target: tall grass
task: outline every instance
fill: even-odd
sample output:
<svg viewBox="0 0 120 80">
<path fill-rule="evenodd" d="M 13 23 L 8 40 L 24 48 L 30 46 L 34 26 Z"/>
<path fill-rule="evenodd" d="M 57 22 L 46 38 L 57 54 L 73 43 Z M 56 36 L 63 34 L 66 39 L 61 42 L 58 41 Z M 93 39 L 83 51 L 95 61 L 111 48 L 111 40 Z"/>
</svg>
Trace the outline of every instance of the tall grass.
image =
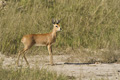
<svg viewBox="0 0 120 80">
<path fill-rule="evenodd" d="M 3 53 L 8 52 L 14 54 L 23 47 L 20 46 L 21 42 L 20 41 L 23 35 L 27 34 L 31 34 L 44 33 L 51 31 L 52 27 L 52 25 L 51 21 L 53 18 L 56 19 L 61 19 L 61 23 L 60 24 L 63 31 L 59 32 L 58 35 L 56 43 L 53 47 L 62 48 L 72 47 L 75 48 L 80 48 L 81 46 L 85 48 L 98 49 L 106 48 L 111 49 L 119 49 L 120 47 L 120 11 L 119 9 L 120 5 L 120 1 L 118 0 L 8 0 L 5 8 L 0 10 L 0 51 L 5 52 Z M 34 52 L 36 48 L 31 50 Z"/>
</svg>

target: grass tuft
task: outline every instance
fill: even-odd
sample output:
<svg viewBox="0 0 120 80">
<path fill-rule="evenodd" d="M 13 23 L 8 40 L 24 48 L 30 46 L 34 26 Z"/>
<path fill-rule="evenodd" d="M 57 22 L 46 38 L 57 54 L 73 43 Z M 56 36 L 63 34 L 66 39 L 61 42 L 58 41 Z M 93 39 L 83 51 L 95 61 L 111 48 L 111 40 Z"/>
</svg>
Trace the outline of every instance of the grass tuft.
<svg viewBox="0 0 120 80">
<path fill-rule="evenodd" d="M 7 70 L 9 69 L 4 69 L 0 68 L 0 73 L 1 77 L 0 75 L 0 80 L 67 80 L 69 79 L 65 76 L 61 74 L 59 75 L 56 74 L 58 73 L 48 71 L 45 69 L 40 69 L 42 70 L 38 69 L 24 69 L 24 68 L 16 70 L 12 69 Z"/>
</svg>

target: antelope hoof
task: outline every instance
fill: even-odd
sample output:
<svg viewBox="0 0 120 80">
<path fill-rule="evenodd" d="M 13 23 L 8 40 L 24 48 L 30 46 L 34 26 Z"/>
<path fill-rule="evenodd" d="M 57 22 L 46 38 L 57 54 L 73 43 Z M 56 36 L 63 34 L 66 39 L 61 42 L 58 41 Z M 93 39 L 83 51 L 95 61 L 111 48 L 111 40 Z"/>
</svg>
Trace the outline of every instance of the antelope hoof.
<svg viewBox="0 0 120 80">
<path fill-rule="evenodd" d="M 53 62 L 49 64 L 52 66 L 55 64 Z"/>
<path fill-rule="evenodd" d="M 30 66 L 31 65 L 27 64 L 27 67 L 30 68 Z"/>
<path fill-rule="evenodd" d="M 54 66 L 54 64 L 49 64 L 52 66 Z"/>
</svg>

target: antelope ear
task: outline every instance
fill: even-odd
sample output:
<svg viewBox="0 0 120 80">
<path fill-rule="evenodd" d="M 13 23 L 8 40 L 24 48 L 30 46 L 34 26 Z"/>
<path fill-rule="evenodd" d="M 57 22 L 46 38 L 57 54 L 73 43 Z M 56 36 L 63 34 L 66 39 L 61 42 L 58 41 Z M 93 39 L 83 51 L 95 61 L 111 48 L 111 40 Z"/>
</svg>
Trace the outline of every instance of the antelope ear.
<svg viewBox="0 0 120 80">
<path fill-rule="evenodd" d="M 59 20 L 55 23 L 58 24 L 60 23 L 60 20 Z"/>
<path fill-rule="evenodd" d="M 53 19 L 52 18 L 52 23 L 55 24 L 55 20 Z"/>
</svg>

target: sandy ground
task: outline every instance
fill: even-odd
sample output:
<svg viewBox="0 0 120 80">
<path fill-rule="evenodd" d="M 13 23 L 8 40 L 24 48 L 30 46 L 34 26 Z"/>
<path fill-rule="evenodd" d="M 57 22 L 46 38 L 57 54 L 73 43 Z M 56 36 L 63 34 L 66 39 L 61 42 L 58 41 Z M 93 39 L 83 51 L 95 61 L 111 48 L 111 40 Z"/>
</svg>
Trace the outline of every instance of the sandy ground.
<svg viewBox="0 0 120 80">
<path fill-rule="evenodd" d="M 76 62 L 78 61 L 74 62 L 67 62 L 67 60 L 73 55 L 54 55 L 54 61 L 55 65 L 53 66 L 48 65 L 49 61 L 49 56 L 45 55 L 36 55 L 32 56 L 27 56 L 28 62 L 29 60 L 30 68 L 35 68 L 37 67 L 41 69 L 42 68 L 44 68 L 48 70 L 57 72 L 59 74 L 63 74 L 69 77 L 69 79 L 82 80 L 120 80 L 120 64 L 115 63 L 107 64 L 94 64 L 86 63 Z M 15 57 L 6 57 L 5 55 L 1 54 L 0 55 L 0 63 L 2 63 L 2 68 L 8 68 L 6 69 L 13 68 L 20 68 L 15 65 L 15 62 L 17 58 Z M 21 59 L 20 60 L 20 64 L 21 64 L 23 68 L 26 68 L 27 67 L 25 61 Z"/>
</svg>

